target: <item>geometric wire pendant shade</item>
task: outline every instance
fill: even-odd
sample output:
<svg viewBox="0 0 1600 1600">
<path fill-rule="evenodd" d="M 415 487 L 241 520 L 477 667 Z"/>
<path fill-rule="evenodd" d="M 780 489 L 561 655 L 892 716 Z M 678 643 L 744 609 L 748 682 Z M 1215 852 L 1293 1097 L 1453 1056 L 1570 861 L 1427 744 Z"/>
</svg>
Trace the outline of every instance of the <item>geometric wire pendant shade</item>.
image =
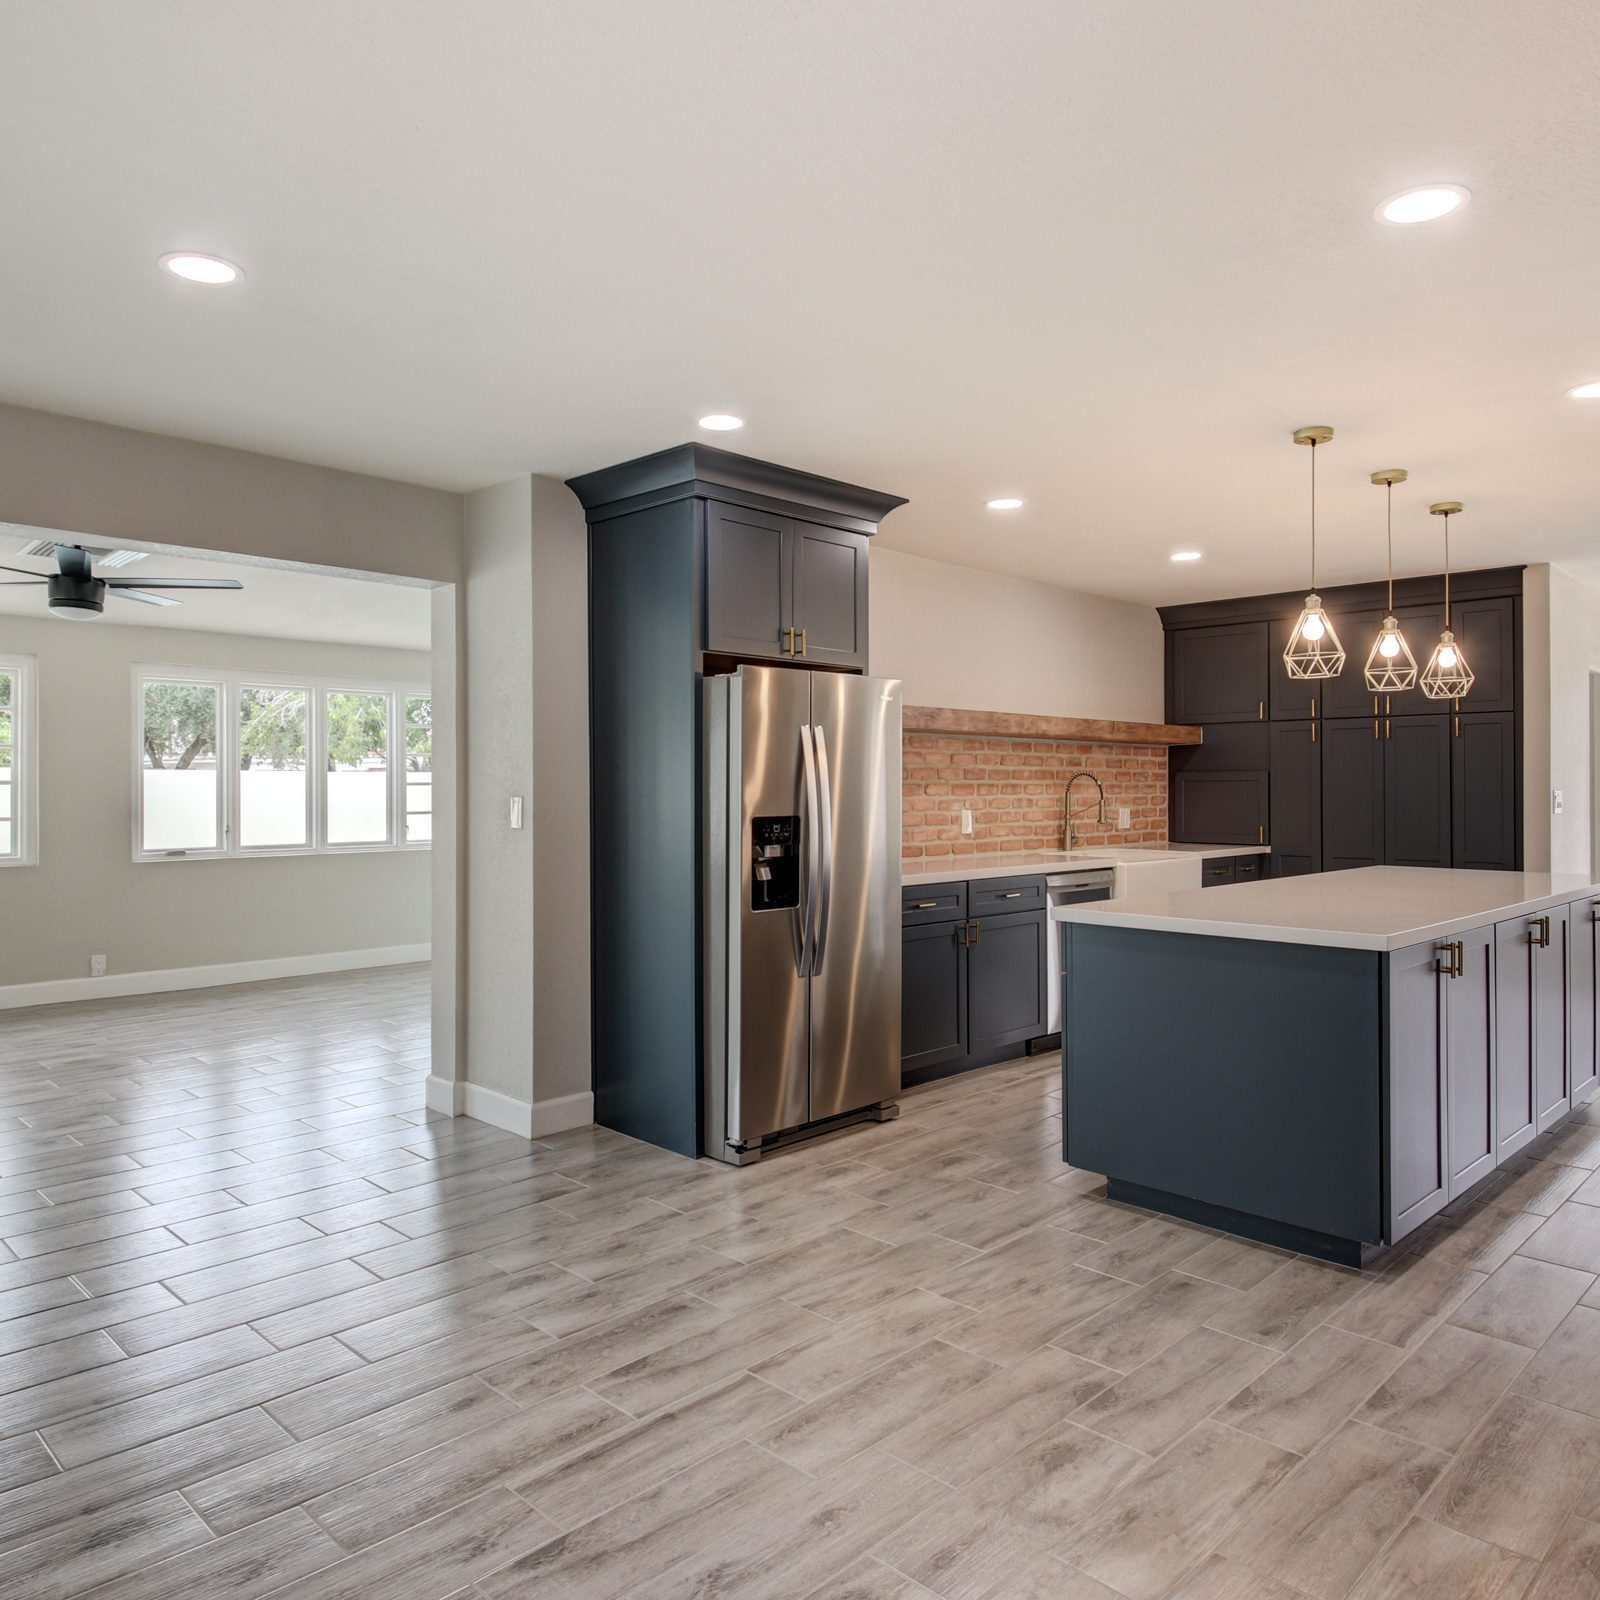
<svg viewBox="0 0 1600 1600">
<path fill-rule="evenodd" d="M 1332 439 L 1333 429 L 1325 425 L 1315 425 L 1295 430 L 1294 443 L 1311 446 L 1311 590 L 1290 634 L 1283 656 L 1286 673 L 1293 680 L 1325 680 L 1336 676 L 1344 669 L 1346 656 L 1333 625 L 1322 609 L 1320 597 L 1316 592 L 1315 512 L 1316 508 L 1315 447 Z"/>
<path fill-rule="evenodd" d="M 1416 661 L 1401 631 L 1393 606 L 1392 517 L 1392 488 L 1395 483 L 1405 481 L 1408 475 L 1404 469 L 1386 469 L 1371 474 L 1371 482 L 1387 487 L 1388 597 L 1386 612 L 1380 631 L 1369 653 L 1364 670 L 1365 685 L 1375 696 L 1409 691 L 1417 683 L 1418 673 Z"/>
<path fill-rule="evenodd" d="M 1444 628 L 1421 675 L 1421 688 L 1426 697 L 1438 700 L 1459 700 L 1469 692 L 1475 679 L 1466 658 L 1451 629 L 1451 620 L 1448 525 L 1449 517 L 1462 511 L 1461 502 L 1439 502 L 1430 506 L 1430 513 L 1444 517 L 1445 535 L 1445 599 Z"/>
</svg>

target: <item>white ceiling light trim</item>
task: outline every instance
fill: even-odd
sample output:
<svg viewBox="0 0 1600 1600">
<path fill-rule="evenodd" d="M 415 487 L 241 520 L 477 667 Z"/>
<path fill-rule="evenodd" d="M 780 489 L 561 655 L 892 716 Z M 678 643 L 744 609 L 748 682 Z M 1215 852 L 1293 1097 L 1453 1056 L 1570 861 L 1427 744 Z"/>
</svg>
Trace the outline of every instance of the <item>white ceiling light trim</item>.
<svg viewBox="0 0 1600 1600">
<path fill-rule="evenodd" d="M 1010 511 L 1022 508 L 1025 502 L 1022 498 L 1013 496 L 1002 496 L 986 500 L 986 507 L 991 510 L 998 511 Z"/>
<path fill-rule="evenodd" d="M 1375 213 L 1378 219 L 1387 223 L 1405 226 L 1437 220 L 1461 209 L 1472 198 L 1469 190 L 1457 184 L 1430 184 L 1403 191 L 1388 198 L 1379 205 Z"/>
<path fill-rule="evenodd" d="M 1576 399 L 1600 399 L 1600 381 L 1585 382 L 1572 388 L 1568 392 L 1568 397 Z"/>
<path fill-rule="evenodd" d="M 744 427 L 744 420 L 737 416 L 725 413 L 711 413 L 698 418 L 698 426 L 709 431 L 733 431 Z"/>
<path fill-rule="evenodd" d="M 160 265 L 172 274 L 187 281 L 205 285 L 218 286 L 234 283 L 244 277 L 243 269 L 236 264 L 222 257 L 202 252 L 177 251 L 164 254 L 159 258 Z"/>
<path fill-rule="evenodd" d="M 1199 561 L 1202 557 L 1202 552 L 1195 550 L 1184 550 L 1173 552 L 1170 556 L 1170 561 L 1179 563 Z"/>
</svg>

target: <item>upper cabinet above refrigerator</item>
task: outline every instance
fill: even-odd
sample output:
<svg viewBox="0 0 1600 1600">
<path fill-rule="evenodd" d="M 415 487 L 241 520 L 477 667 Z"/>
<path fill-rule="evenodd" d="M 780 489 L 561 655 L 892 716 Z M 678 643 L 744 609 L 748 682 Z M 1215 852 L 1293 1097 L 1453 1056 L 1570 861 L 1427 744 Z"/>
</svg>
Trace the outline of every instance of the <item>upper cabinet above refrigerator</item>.
<svg viewBox="0 0 1600 1600">
<path fill-rule="evenodd" d="M 711 500 L 705 505 L 706 598 L 705 649 L 739 659 L 765 659 L 866 670 L 868 539 L 865 534 Z"/>
</svg>

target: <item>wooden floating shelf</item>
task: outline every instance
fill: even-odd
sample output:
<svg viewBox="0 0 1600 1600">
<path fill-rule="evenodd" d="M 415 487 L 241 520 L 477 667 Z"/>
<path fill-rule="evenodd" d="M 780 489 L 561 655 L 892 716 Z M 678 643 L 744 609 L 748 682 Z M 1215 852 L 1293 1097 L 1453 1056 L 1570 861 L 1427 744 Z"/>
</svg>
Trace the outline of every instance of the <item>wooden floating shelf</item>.
<svg viewBox="0 0 1600 1600">
<path fill-rule="evenodd" d="M 1000 738 L 1170 746 L 1201 745 L 1203 735 L 1201 727 L 1160 723 L 1048 716 L 916 706 L 903 707 L 903 731 L 912 732 L 977 735 Z"/>
</svg>

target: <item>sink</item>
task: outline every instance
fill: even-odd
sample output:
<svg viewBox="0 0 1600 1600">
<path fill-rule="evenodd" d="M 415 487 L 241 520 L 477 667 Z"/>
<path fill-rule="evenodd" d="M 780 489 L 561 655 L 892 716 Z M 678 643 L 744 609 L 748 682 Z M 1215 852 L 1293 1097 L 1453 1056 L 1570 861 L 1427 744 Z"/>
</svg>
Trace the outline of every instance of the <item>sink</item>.
<svg viewBox="0 0 1600 1600">
<path fill-rule="evenodd" d="M 1131 895 L 1201 888 L 1201 858 L 1193 855 L 1151 853 L 1140 859 L 1120 859 L 1114 862 L 1113 895 L 1118 898 Z"/>
</svg>

